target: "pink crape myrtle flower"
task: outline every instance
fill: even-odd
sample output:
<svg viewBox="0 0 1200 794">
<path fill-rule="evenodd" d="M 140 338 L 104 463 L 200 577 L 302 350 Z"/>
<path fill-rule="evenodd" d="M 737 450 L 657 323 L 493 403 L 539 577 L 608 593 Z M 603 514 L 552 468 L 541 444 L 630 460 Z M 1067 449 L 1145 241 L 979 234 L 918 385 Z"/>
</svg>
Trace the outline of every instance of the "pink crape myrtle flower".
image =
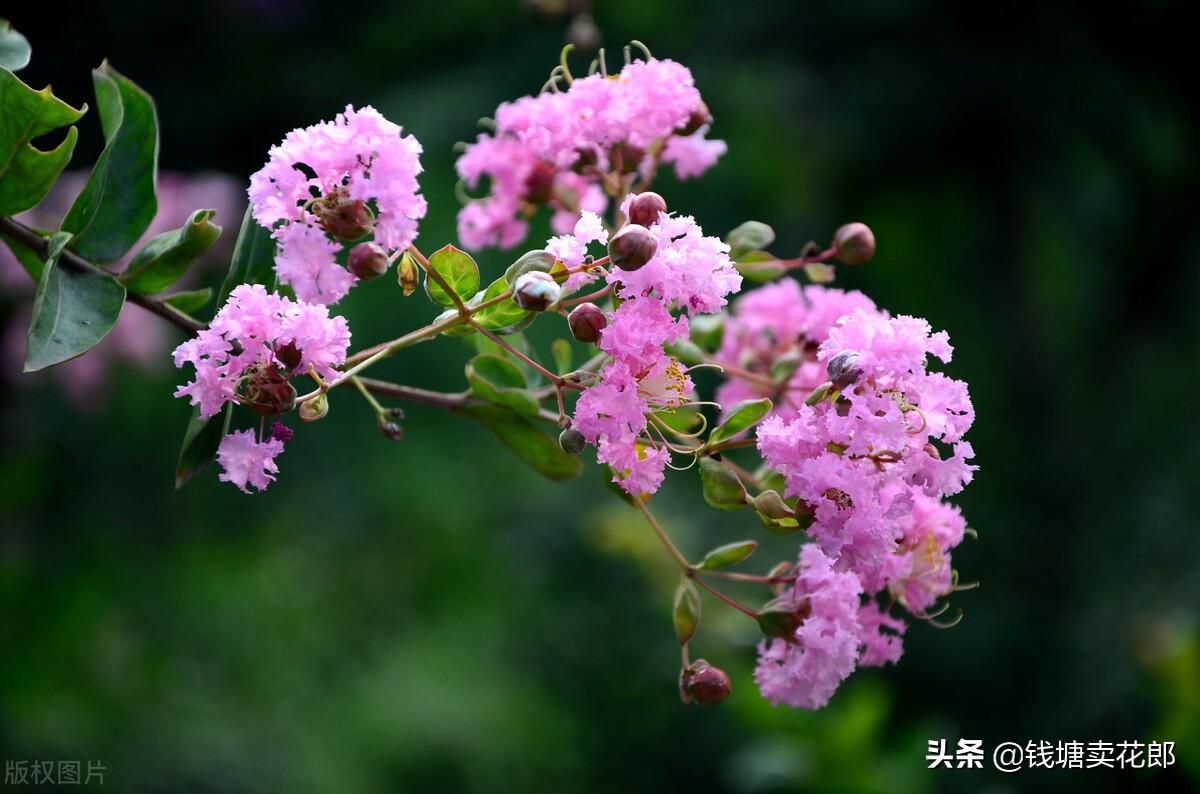
<svg viewBox="0 0 1200 794">
<path fill-rule="evenodd" d="M 809 605 L 809 613 L 791 637 L 765 640 L 760 643 L 755 679 L 764 697 L 773 704 L 812 709 L 823 707 L 843 680 L 853 672 L 858 658 L 862 625 L 859 620 L 861 585 L 855 573 L 834 570 L 833 561 L 812 543 L 801 548 L 798 577 L 788 596 Z"/>
<path fill-rule="evenodd" d="M 219 481 L 232 483 L 245 493 L 250 493 L 249 485 L 261 492 L 274 480 L 279 468 L 273 459 L 283 451 L 283 441 L 273 436 L 260 443 L 251 430 L 243 430 L 226 435 L 221 441 L 216 454 L 216 460 L 223 470 L 219 477 Z"/>
<path fill-rule="evenodd" d="M 714 356 L 717 362 L 769 379 L 777 365 L 790 360 L 795 369 L 778 389 L 731 373 L 716 391 L 716 400 L 727 409 L 744 399 L 773 398 L 772 414 L 788 419 L 795 417 L 798 409 L 815 388 L 828 379 L 825 364 L 817 360 L 817 351 L 828 338 L 830 330 L 839 318 L 856 310 L 876 311 L 875 304 L 863 293 L 814 285 L 802 286 L 793 278 L 785 278 L 745 293 L 736 299 L 726 320 L 720 347 Z"/>
<path fill-rule="evenodd" d="M 569 232 L 582 211 L 603 213 L 609 205 L 603 182 L 606 175 L 640 173 L 646 179 L 660 163 L 672 165 L 681 179 L 700 175 L 726 151 L 725 142 L 705 140 L 707 112 L 689 69 L 673 61 L 652 59 L 630 63 L 616 76 L 597 74 L 572 80 L 566 91 L 550 91 L 501 104 L 496 110 L 493 129 L 466 146 L 455 167 L 468 189 L 476 188 L 486 179 L 491 184 L 488 196 L 470 201 L 460 212 L 457 223 L 460 240 L 468 248 L 495 246 L 508 248 L 523 240 L 528 228 L 527 219 L 539 206 L 548 205 L 554 212 L 552 227 L 561 235 Z"/>
<path fill-rule="evenodd" d="M 289 132 L 281 144 L 271 148 L 267 164 L 252 176 L 248 193 L 256 222 L 271 230 L 277 244 L 276 269 L 281 282 L 290 286 L 302 301 L 331 305 L 346 295 L 356 279 L 335 261 L 341 244 L 327 235 L 340 231 L 325 216 L 342 208 L 362 213 L 368 202 L 374 206 L 374 220 L 367 214 L 362 232 L 373 231 L 374 241 L 390 253 L 408 247 L 417 236 L 417 222 L 426 214 L 427 202 L 418 192 L 417 175 L 423 170 L 418 159 L 422 149 L 417 140 L 369 106 L 356 111 L 352 105 L 333 120 Z"/>
<path fill-rule="evenodd" d="M 327 307 L 293 301 L 276 293 L 268 293 L 263 286 L 242 284 L 234 289 L 207 329 L 174 350 L 174 362 L 178 368 L 189 362 L 196 368 L 196 378 L 177 389 L 175 396 L 189 398 L 192 405 L 199 406 L 202 419 L 213 416 L 229 401 L 238 401 L 245 377 L 252 369 L 274 369 L 288 372 L 307 373 L 310 367 L 323 378 L 334 378 L 337 366 L 344 362 L 351 334 L 344 318 L 329 316 Z"/>
</svg>

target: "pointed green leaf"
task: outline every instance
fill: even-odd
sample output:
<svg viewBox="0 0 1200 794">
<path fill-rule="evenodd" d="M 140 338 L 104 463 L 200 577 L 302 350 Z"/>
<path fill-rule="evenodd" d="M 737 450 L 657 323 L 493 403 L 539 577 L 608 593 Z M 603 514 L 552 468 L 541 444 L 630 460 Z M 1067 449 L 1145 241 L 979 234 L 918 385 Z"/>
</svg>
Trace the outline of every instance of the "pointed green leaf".
<svg viewBox="0 0 1200 794">
<path fill-rule="evenodd" d="M 83 190 L 68 212 L 61 225 L 62 230 L 74 234 L 70 248 L 97 265 L 111 262 L 122 256 L 140 239 L 157 213 L 156 189 L 159 145 L 157 116 L 153 101 L 143 90 L 115 70 L 106 61 L 92 72 L 98 108 L 105 135 L 106 144 Z"/>
<path fill-rule="evenodd" d="M 49 257 L 40 282 L 33 309 L 33 317 L 28 334 L 28 346 L 24 372 L 37 371 L 81 355 L 105 337 L 117 322 L 125 299 L 125 290 L 112 276 L 102 272 L 78 271 L 61 265 L 57 260 L 69 236 L 61 233 L 51 239 Z"/>
<path fill-rule="evenodd" d="M 456 412 L 480 422 L 499 438 L 502 443 L 516 454 L 521 460 L 552 480 L 566 480 L 577 476 L 582 469 L 582 461 L 577 457 L 563 452 L 556 441 L 527 419 L 504 408 L 491 406 L 470 406 L 452 409 Z"/>
<path fill-rule="evenodd" d="M 475 294 L 479 289 L 480 281 L 478 266 L 469 254 L 451 245 L 447 245 L 430 256 L 429 261 L 430 270 L 437 275 L 430 275 L 425 282 L 425 290 L 431 300 L 443 306 L 457 306 L 456 296 L 459 301 L 464 301 Z M 439 276 L 447 288 L 453 292 L 452 297 L 441 284 L 437 283 Z"/>
<path fill-rule="evenodd" d="M 6 234 L 0 233 L 0 237 L 7 245 L 17 260 L 35 282 L 40 282 L 45 265 L 45 261 L 38 252 Z M 44 237 L 51 237 L 53 233 L 45 230 L 35 229 L 32 230 Z"/>
<path fill-rule="evenodd" d="M 700 458 L 698 466 L 703 486 L 703 497 L 710 506 L 724 510 L 739 510 L 747 506 L 748 501 L 745 489 L 737 475 L 725 464 L 711 457 L 706 456 Z"/>
<path fill-rule="evenodd" d="M 771 244 L 775 239 L 775 234 L 771 226 L 757 221 L 747 221 L 733 230 L 727 235 L 726 240 L 731 249 L 729 255 L 732 260 L 738 260 L 745 254 L 756 249 L 760 249 Z"/>
<path fill-rule="evenodd" d="M 673 621 L 676 634 L 680 644 L 685 645 L 693 638 L 698 628 L 701 617 L 701 602 L 698 590 L 693 582 L 689 578 L 683 577 L 675 595 L 673 613 Z"/>
<path fill-rule="evenodd" d="M 187 314 L 196 315 L 207 306 L 212 299 L 213 290 L 210 286 L 201 289 L 174 293 L 163 297 L 164 302 Z"/>
<path fill-rule="evenodd" d="M 708 552 L 704 558 L 697 567 L 702 569 L 709 570 L 717 569 L 734 565 L 746 559 L 756 550 L 758 543 L 752 540 L 748 540 L 720 546 Z"/>
<path fill-rule="evenodd" d="M 9 20 L 0 18 L 0 66 L 14 72 L 18 71 L 23 68 L 29 63 L 31 55 L 31 48 L 27 39 L 12 27 Z"/>
<path fill-rule="evenodd" d="M 709 445 L 714 445 L 732 438 L 741 432 L 759 423 L 770 411 L 772 407 L 771 401 L 765 398 L 740 401 L 731 410 L 727 419 L 711 432 L 708 442 Z"/>
<path fill-rule="evenodd" d="M 225 303 L 230 292 L 240 284 L 265 284 L 269 290 L 275 279 L 273 268 L 276 245 L 270 231 L 257 223 L 252 215 L 252 207 L 247 207 L 241 224 L 231 260 L 230 267 L 219 294 L 217 304 L 218 309 Z"/>
<path fill-rule="evenodd" d="M 6 69 L 0 69 L 0 216 L 11 216 L 37 205 L 46 195 L 71 158 L 77 136 L 77 128 L 70 127 L 64 140 L 56 147 L 47 151 L 38 150 L 29 142 L 56 129 L 76 123 L 86 110 L 86 105 L 77 110 L 53 96 L 50 86 L 36 92 Z"/>
<path fill-rule="evenodd" d="M 209 247 L 214 244 L 221 234 L 221 228 L 211 222 L 217 210 L 201 209 L 194 212 L 180 229 L 154 236 L 134 257 L 128 268 L 118 278 L 128 289 L 145 294 L 155 294 L 164 290 L 180 278 Z"/>
<path fill-rule="evenodd" d="M 201 419 L 198 407 L 194 409 L 186 430 L 177 465 L 175 477 L 175 486 L 178 490 L 193 476 L 202 470 L 215 456 L 222 438 L 227 434 L 232 414 L 233 403 L 228 403 L 222 412 L 207 419 Z"/>
<path fill-rule="evenodd" d="M 527 388 L 526 379 L 520 368 L 507 358 L 493 354 L 482 354 L 473 358 L 466 366 L 466 376 L 472 387 L 473 394 L 479 398 L 505 406 L 519 413 L 529 416 L 536 416 L 540 407 L 539 401 Z"/>
<path fill-rule="evenodd" d="M 777 279 L 786 274 L 787 269 L 775 256 L 763 251 L 754 250 L 744 254 L 734 261 L 738 271 L 748 280 L 755 283 L 766 283 Z"/>
<path fill-rule="evenodd" d="M 474 315 L 474 319 L 482 326 L 501 335 L 516 333 L 527 327 L 534 319 L 536 313 L 522 308 L 509 298 Z M 493 282 L 481 296 L 476 306 L 503 295 L 510 287 L 503 277 Z"/>
</svg>

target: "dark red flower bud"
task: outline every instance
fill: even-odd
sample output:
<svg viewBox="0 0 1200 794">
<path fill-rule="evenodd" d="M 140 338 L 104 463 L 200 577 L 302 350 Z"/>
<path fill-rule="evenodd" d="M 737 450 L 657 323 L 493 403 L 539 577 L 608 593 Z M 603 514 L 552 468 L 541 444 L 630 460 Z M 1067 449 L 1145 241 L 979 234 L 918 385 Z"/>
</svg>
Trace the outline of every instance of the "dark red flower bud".
<svg viewBox="0 0 1200 794">
<path fill-rule="evenodd" d="M 574 337 L 581 342 L 592 344 L 598 342 L 602 330 L 607 327 L 608 321 L 606 314 L 596 305 L 589 303 L 583 303 L 573 309 L 568 316 L 568 323 Z"/>
<path fill-rule="evenodd" d="M 382 247 L 375 243 L 370 242 L 358 244 L 351 249 L 348 259 L 348 270 L 361 281 L 368 281 L 383 275 L 388 269 L 389 261 L 386 253 Z"/>
<path fill-rule="evenodd" d="M 613 149 L 610 157 L 613 168 L 620 168 L 621 173 L 632 173 L 638 170 L 640 164 L 646 153 L 644 149 L 632 145 L 626 142 L 620 144 Z"/>
<path fill-rule="evenodd" d="M 846 264 L 855 265 L 866 263 L 872 258 L 875 252 L 876 245 L 873 233 L 865 224 L 854 222 L 842 226 L 835 233 L 832 245 L 835 250 L 837 259 Z"/>
<path fill-rule="evenodd" d="M 646 227 L 636 224 L 628 224 L 617 231 L 609 241 L 608 248 L 611 263 L 614 267 L 629 271 L 636 271 L 646 264 L 655 255 L 657 248 L 657 241 Z"/>
<path fill-rule="evenodd" d="M 667 212 L 667 204 L 664 198 L 655 192 L 648 191 L 635 196 L 630 205 L 629 212 L 629 223 L 649 227 L 657 223 L 661 212 Z"/>
<path fill-rule="evenodd" d="M 686 702 L 693 700 L 701 705 L 717 705 L 729 696 L 731 689 L 729 677 L 724 671 L 709 664 L 702 659 L 693 663 L 683 671 L 681 678 L 681 695 Z"/>
<path fill-rule="evenodd" d="M 525 186 L 525 201 L 535 205 L 544 205 L 552 198 L 554 181 L 556 170 L 553 164 L 540 161 L 534 168 L 526 179 Z"/>
<path fill-rule="evenodd" d="M 757 619 L 761 631 L 768 636 L 792 640 L 797 629 L 805 622 L 812 612 L 811 601 L 806 597 L 798 599 L 786 598 L 778 598 L 765 605 L 759 612 Z"/>
</svg>

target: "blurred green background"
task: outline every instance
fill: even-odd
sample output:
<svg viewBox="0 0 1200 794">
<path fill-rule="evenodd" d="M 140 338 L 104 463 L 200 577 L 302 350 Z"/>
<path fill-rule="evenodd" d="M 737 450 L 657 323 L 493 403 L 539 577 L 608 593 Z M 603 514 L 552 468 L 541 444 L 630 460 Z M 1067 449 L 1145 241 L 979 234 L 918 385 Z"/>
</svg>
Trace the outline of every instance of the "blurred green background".
<svg viewBox="0 0 1200 794">
<path fill-rule="evenodd" d="M 297 432 L 268 491 L 246 497 L 208 471 L 177 493 L 171 478 L 188 407 L 169 395 L 183 377 L 171 368 L 117 371 L 107 399 L 77 412 L 48 378 L 0 377 L 0 759 L 100 759 L 114 791 L 572 791 L 1181 791 L 1200 787 L 1200 411 L 1200 236 L 1197 231 L 1197 93 L 1185 78 L 1194 48 L 1180 2 L 967 6 L 942 0 L 825 3 L 599 0 L 593 12 L 611 55 L 631 38 L 691 67 L 730 153 L 700 182 L 660 181 L 660 193 L 715 234 L 753 217 L 776 227 L 782 256 L 854 219 L 872 225 L 880 245 L 876 261 L 838 276 L 893 312 L 926 316 L 957 348 L 948 373 L 969 383 L 979 418 L 970 434 L 982 470 L 957 501 L 980 536 L 955 553 L 956 568 L 983 586 L 953 598 L 966 616 L 952 631 L 913 624 L 899 667 L 856 672 L 822 712 L 772 709 L 752 685 L 754 632 L 710 603 L 695 650 L 733 675 L 734 695 L 719 708 L 684 707 L 676 697 L 677 653 L 668 613 L 676 573 L 637 515 L 606 493 L 596 468 L 561 486 L 519 466 L 482 427 L 411 405 L 402 443 L 384 441 L 362 401 L 340 393 L 327 420 Z M 106 57 L 158 100 L 164 170 L 223 170 L 244 181 L 288 130 L 331 117 L 348 103 L 373 104 L 423 141 L 429 215 L 419 241 L 427 251 L 454 240 L 453 150 L 500 101 L 538 90 L 555 61 L 571 17 L 565 4 L 455 0 L 349 6 L 311 0 L 219 0 L 204 5 L 143 2 L 27 5 L 3 10 L 35 46 L 24 80 L 77 104 L 92 101 L 88 70 Z M 1165 772 L 926 770 L 929 739 L 1001 741 L 1176 741 L 1176 765 Z M 694 474 L 675 475 L 654 504 L 690 554 L 717 542 L 762 535 L 753 516 L 702 510 Z M 344 305 L 360 345 L 395 335 L 431 316 L 428 304 L 383 283 L 356 292 Z M 467 346 L 442 340 L 390 360 L 382 375 L 429 388 L 461 389 Z M 86 168 L 102 146 L 96 113 L 84 119 L 75 164 Z M 494 250 L 478 258 L 488 278 L 512 260 Z M 770 546 L 781 557 L 794 555 L 794 541 Z"/>
</svg>

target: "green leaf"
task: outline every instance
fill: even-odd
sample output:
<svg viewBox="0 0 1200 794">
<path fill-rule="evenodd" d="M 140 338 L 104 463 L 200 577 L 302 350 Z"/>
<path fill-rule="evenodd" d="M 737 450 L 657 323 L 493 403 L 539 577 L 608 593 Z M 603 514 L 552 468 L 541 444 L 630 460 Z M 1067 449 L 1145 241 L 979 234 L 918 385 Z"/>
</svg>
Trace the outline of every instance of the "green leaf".
<svg viewBox="0 0 1200 794">
<path fill-rule="evenodd" d="M 569 372 L 571 368 L 573 353 L 571 344 L 566 339 L 558 338 L 551 343 L 551 352 L 554 360 L 557 373 L 562 374 Z"/>
<path fill-rule="evenodd" d="M 757 221 L 747 221 L 733 230 L 727 235 L 726 240 L 731 249 L 729 255 L 732 260 L 739 260 L 745 253 L 770 245 L 775 239 L 775 234 L 771 226 Z"/>
<path fill-rule="evenodd" d="M 724 510 L 739 510 L 747 506 L 748 500 L 745 489 L 737 475 L 725 464 L 711 457 L 705 456 L 699 459 L 699 469 L 703 487 L 703 497 L 710 506 Z"/>
<path fill-rule="evenodd" d="M 127 252 L 146 231 L 157 212 L 156 188 L 159 144 L 156 110 L 150 96 L 105 62 L 92 72 L 101 122 L 105 133 L 106 144 L 82 192 L 64 218 L 61 229 L 73 233 L 72 249 L 94 264 L 113 262 Z"/>
<path fill-rule="evenodd" d="M 233 403 L 228 403 L 222 412 L 207 419 L 200 419 L 199 407 L 194 409 L 186 430 L 177 465 L 175 477 L 175 486 L 178 490 L 193 476 L 201 471 L 215 456 L 222 438 L 227 434 L 232 414 Z"/>
<path fill-rule="evenodd" d="M 174 293 L 163 297 L 164 302 L 187 314 L 196 315 L 209 304 L 213 295 L 213 290 L 210 286 L 201 289 Z"/>
<path fill-rule="evenodd" d="M 118 278 L 128 289 L 145 294 L 155 294 L 166 289 L 181 277 L 207 249 L 213 245 L 221 234 L 221 228 L 210 221 L 216 214 L 216 210 L 202 209 L 192 213 L 182 228 L 155 236 L 134 257 L 128 268 Z"/>
<path fill-rule="evenodd" d="M 9 20 L 0 18 L 0 66 L 14 72 L 18 71 L 23 68 L 29 63 L 31 55 L 31 47 L 25 36 L 13 29 Z"/>
<path fill-rule="evenodd" d="M 577 457 L 563 452 L 556 441 L 527 419 L 499 406 L 468 406 L 454 409 L 454 412 L 474 419 L 484 425 L 524 462 L 550 479 L 561 481 L 576 477 L 582 470 L 582 461 Z"/>
<path fill-rule="evenodd" d="M 732 408 L 727 419 L 711 432 L 708 441 L 708 445 L 714 445 L 732 438 L 741 432 L 759 423 L 770 411 L 772 407 L 771 401 L 766 398 L 761 398 L 741 401 Z"/>
<path fill-rule="evenodd" d="M 723 545 L 708 552 L 704 558 L 697 567 L 706 570 L 712 570 L 732 566 L 746 559 L 756 550 L 758 543 L 752 540 L 747 540 Z"/>
<path fill-rule="evenodd" d="M 786 274 L 787 268 L 779 262 L 777 258 L 767 252 L 755 250 L 744 254 L 734 262 L 738 271 L 748 280 L 755 283 L 766 283 L 777 279 Z"/>
<path fill-rule="evenodd" d="M 270 231 L 256 222 L 252 215 L 252 207 L 247 207 L 234 248 L 229 270 L 220 291 L 217 304 L 218 308 L 224 305 L 229 294 L 240 284 L 263 284 L 269 286 L 273 284 L 275 275 L 273 269 L 276 245 Z"/>
<path fill-rule="evenodd" d="M 684 364 L 691 366 L 697 365 L 703 363 L 704 359 L 704 351 L 698 346 L 686 338 L 681 338 L 672 344 L 666 346 L 665 351 L 669 355 L 677 359 Z"/>
<path fill-rule="evenodd" d="M 49 255 L 35 299 L 32 322 L 28 334 L 28 346 L 24 372 L 37 371 L 81 355 L 105 337 L 117 322 L 125 299 L 125 290 L 110 274 L 87 271 L 81 272 L 61 265 L 57 259 L 70 236 L 60 233 L 51 238 Z"/>
<path fill-rule="evenodd" d="M 522 308 L 510 299 L 476 313 L 473 318 L 482 326 L 498 334 L 505 335 L 516 333 L 523 330 L 532 323 L 536 313 Z M 473 305 L 478 305 L 498 297 L 510 288 L 503 277 L 493 282 Z"/>
<path fill-rule="evenodd" d="M 684 645 L 693 638 L 699 626 L 701 615 L 701 602 L 698 590 L 693 582 L 689 578 L 683 577 L 674 597 L 673 618 L 674 627 L 680 645 Z"/>
<path fill-rule="evenodd" d="M 706 315 L 702 314 L 689 318 L 689 327 L 691 341 L 705 351 L 714 352 L 720 348 L 725 328 L 726 314 L 716 314 Z"/>
<path fill-rule="evenodd" d="M 0 239 L 3 239 L 18 261 L 35 282 L 40 282 L 45 266 L 45 261 L 40 254 L 7 234 L 0 233 Z M 43 237 L 50 237 L 53 233 L 49 231 L 34 229 L 34 231 Z"/>
<path fill-rule="evenodd" d="M 482 399 L 505 406 L 523 415 L 536 416 L 541 404 L 528 389 L 525 377 L 520 368 L 507 358 L 493 354 L 481 354 L 471 359 L 466 366 L 466 376 L 472 387 L 473 394 Z"/>
<path fill-rule="evenodd" d="M 431 300 L 441 305 L 451 307 L 473 295 L 478 291 L 480 283 L 479 269 L 472 257 L 467 253 L 450 244 L 432 254 L 429 259 L 430 270 L 437 276 L 428 276 L 425 282 L 425 290 Z M 448 293 L 437 281 L 438 275 L 453 294 Z"/>
<path fill-rule="evenodd" d="M 641 498 L 644 504 L 648 499 L 648 494 L 646 498 L 630 496 L 616 481 L 617 473 L 611 466 L 605 465 L 597 468 L 603 475 L 604 484 L 607 490 L 631 507 L 635 507 L 634 498 Z"/>
<path fill-rule="evenodd" d="M 76 127 L 70 127 L 63 142 L 46 152 L 35 148 L 30 142 L 51 131 L 77 122 L 86 110 L 86 105 L 77 110 L 53 96 L 50 87 L 35 91 L 6 69 L 0 69 L 0 216 L 12 216 L 33 207 L 44 198 L 71 158 L 78 133 Z"/>
</svg>

